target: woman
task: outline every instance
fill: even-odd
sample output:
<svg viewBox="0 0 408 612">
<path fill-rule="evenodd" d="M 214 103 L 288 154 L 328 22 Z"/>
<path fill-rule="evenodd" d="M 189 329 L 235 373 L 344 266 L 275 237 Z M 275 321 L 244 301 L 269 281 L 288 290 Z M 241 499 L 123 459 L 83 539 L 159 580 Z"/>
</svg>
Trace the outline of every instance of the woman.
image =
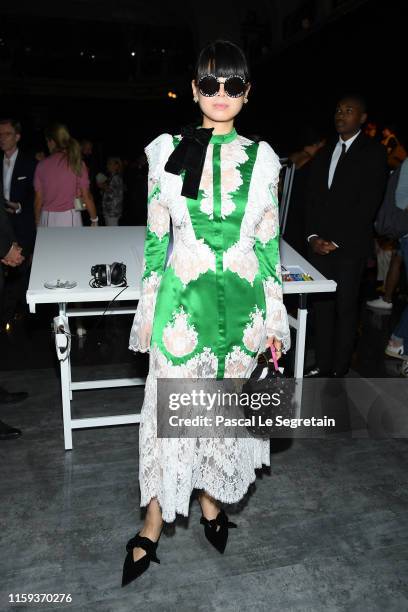
<svg viewBox="0 0 408 612">
<path fill-rule="evenodd" d="M 98 226 L 98 219 L 94 202 L 89 189 L 88 171 L 81 157 L 81 150 L 78 142 L 70 136 L 68 129 L 63 124 L 54 124 L 45 133 L 50 156 L 37 164 L 34 180 L 35 197 L 34 206 L 35 221 L 37 226 L 50 226 L 59 227 L 82 226 L 81 210 L 75 210 L 75 200 L 81 199 L 90 217 L 92 226 Z"/>
<path fill-rule="evenodd" d="M 122 586 L 134 579 L 148 568 L 151 560 L 158 561 L 155 554 L 163 522 L 173 522 L 177 512 L 187 517 L 192 489 L 200 489 L 201 520 L 207 538 L 221 553 L 225 549 L 230 522 L 218 502 L 234 503 L 241 499 L 256 477 L 255 469 L 270 464 L 270 442 L 258 439 L 156 438 L 156 378 L 243 378 L 249 376 L 256 364 L 258 354 L 274 344 L 278 357 L 291 346 L 286 310 L 283 304 L 280 264 L 277 190 L 280 166 L 278 158 L 266 142 L 255 143 L 237 134 L 233 121 L 247 101 L 250 88 L 248 67 L 242 51 L 230 42 L 218 41 L 204 48 L 200 54 L 192 86 L 194 102 L 199 105 L 202 115 L 201 127 L 183 130 L 183 139 L 162 133 L 146 149 L 149 165 L 148 227 L 146 236 L 142 292 L 130 336 L 130 348 L 135 351 L 150 351 L 150 368 L 146 383 L 139 433 L 141 506 L 148 506 L 144 526 L 128 543 L 123 573 Z M 173 226 L 174 248 L 165 268 L 170 218 Z"/>
<path fill-rule="evenodd" d="M 61 227 L 75 227 L 82 226 L 81 210 L 75 208 L 75 200 L 80 201 L 84 204 L 91 220 L 91 227 L 98 227 L 98 218 L 93 198 L 90 192 L 89 185 L 88 171 L 85 164 L 82 160 L 80 145 L 75 139 L 71 137 L 66 126 L 62 124 L 55 124 L 46 130 L 45 135 L 50 156 L 38 163 L 34 177 L 34 187 L 35 191 L 34 210 L 36 226 Z M 76 318 L 76 326 L 77 336 L 83 336 L 87 333 L 81 318 Z"/>
<path fill-rule="evenodd" d="M 107 163 L 108 179 L 102 183 L 99 184 L 99 187 L 103 193 L 102 200 L 102 208 L 105 224 L 107 226 L 117 226 L 123 211 L 123 188 L 124 190 L 122 175 L 122 161 L 116 157 L 109 157 Z"/>
</svg>

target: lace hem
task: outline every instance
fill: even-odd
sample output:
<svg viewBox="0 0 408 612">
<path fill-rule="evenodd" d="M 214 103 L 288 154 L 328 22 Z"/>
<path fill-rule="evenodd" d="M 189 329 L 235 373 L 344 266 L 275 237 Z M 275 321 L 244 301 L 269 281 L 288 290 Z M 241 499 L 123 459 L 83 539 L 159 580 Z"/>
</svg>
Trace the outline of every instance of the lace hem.
<svg viewBox="0 0 408 612">
<path fill-rule="evenodd" d="M 168 523 L 174 521 L 177 513 L 188 516 L 191 494 L 194 488 L 206 490 L 216 499 L 224 503 L 235 503 L 243 498 L 250 484 L 256 477 L 255 470 L 263 465 L 270 465 L 270 441 L 250 438 L 227 439 L 199 438 L 157 438 L 157 376 L 159 372 L 155 369 L 154 349 L 149 374 L 146 381 L 144 402 L 141 412 L 139 432 L 139 465 L 140 505 L 145 507 L 154 496 L 161 507 L 163 519 Z"/>
<path fill-rule="evenodd" d="M 264 466 L 270 467 L 270 440 L 261 440 L 264 452 L 261 461 L 254 461 L 253 470 L 254 468 L 253 476 L 248 478 L 248 480 L 232 495 L 225 494 L 221 491 L 213 487 L 207 482 L 197 482 L 195 486 L 191 489 L 190 498 L 182 504 L 178 503 L 171 511 L 163 502 L 163 499 L 160 494 L 150 491 L 141 496 L 140 503 L 140 507 L 146 507 L 154 497 L 156 498 L 160 506 L 162 513 L 162 517 L 165 522 L 172 523 L 176 518 L 177 514 L 185 517 L 189 517 L 189 510 L 191 495 L 194 490 L 203 490 L 217 501 L 224 504 L 233 504 L 239 502 L 247 492 L 251 484 L 255 482 L 257 477 L 255 470 L 260 469 Z"/>
</svg>

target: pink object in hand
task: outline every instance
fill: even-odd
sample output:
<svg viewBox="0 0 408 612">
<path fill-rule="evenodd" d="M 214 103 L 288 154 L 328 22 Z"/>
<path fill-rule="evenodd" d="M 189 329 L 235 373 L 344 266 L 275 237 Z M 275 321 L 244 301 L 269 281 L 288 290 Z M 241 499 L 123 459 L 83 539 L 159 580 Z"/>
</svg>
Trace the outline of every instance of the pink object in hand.
<svg viewBox="0 0 408 612">
<path fill-rule="evenodd" d="M 276 370 L 278 370 L 278 364 L 276 356 L 276 350 L 274 345 L 271 345 L 270 349 L 271 351 L 273 361 L 275 369 Z"/>
</svg>

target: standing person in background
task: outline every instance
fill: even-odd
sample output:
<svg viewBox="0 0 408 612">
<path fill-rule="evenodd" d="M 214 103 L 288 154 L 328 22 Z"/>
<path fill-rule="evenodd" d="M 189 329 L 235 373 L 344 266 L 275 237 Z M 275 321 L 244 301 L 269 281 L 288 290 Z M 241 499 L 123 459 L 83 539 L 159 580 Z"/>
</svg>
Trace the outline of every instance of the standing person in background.
<svg viewBox="0 0 408 612">
<path fill-rule="evenodd" d="M 82 159 L 79 143 L 70 135 L 66 126 L 62 124 L 55 124 L 47 129 L 45 135 L 50 153 L 49 157 L 39 163 L 36 169 L 34 181 L 35 191 L 35 218 L 38 226 L 59 227 L 75 227 L 82 226 L 82 219 L 81 210 L 75 210 L 75 201 L 79 198 L 84 204 L 89 215 L 92 227 L 96 227 L 99 223 L 93 198 L 89 186 L 88 170 Z M 77 335 L 82 336 L 87 333 L 81 319 L 77 317 Z"/>
<path fill-rule="evenodd" d="M 25 295 L 28 285 L 32 253 L 33 253 L 36 231 L 34 219 L 34 194 L 33 181 L 37 160 L 20 150 L 19 146 L 22 130 L 20 122 L 14 119 L 0 119 L 0 166 L 2 170 L 0 174 L 0 191 L 6 202 L 6 208 L 13 231 L 19 244 L 22 248 L 24 259 L 23 263 L 17 267 L 9 268 L 5 286 L 2 318 L 4 323 L 9 323 L 17 313 L 18 310 L 23 310 L 25 305 Z"/>
<path fill-rule="evenodd" d="M 75 209 L 75 201 L 78 197 L 83 201 L 89 214 L 92 226 L 97 226 L 98 222 L 94 201 L 89 188 L 88 170 L 81 157 L 81 152 L 79 144 L 69 133 L 68 129 L 63 124 L 55 124 L 46 130 L 45 135 L 50 153 L 49 157 L 40 162 L 37 166 L 34 179 L 35 199 L 34 207 L 36 224 L 43 226 L 65 227 L 82 225 L 81 212 Z"/>
<path fill-rule="evenodd" d="M 408 228 L 408 159 L 406 159 L 392 175 L 389 182 L 389 188 L 394 182 L 394 191 L 391 192 L 396 207 L 400 209 L 406 217 L 406 221 L 403 217 L 398 220 L 398 230 L 403 234 L 399 239 L 399 252 L 403 260 L 405 266 L 405 270 L 408 278 L 408 234 L 406 231 Z M 386 355 L 399 358 L 408 361 L 408 305 L 403 312 L 399 322 L 392 334 L 385 351 Z M 389 190 L 386 191 L 388 196 Z"/>
<path fill-rule="evenodd" d="M 3 289 L 3 265 L 9 268 L 14 268 L 20 266 L 24 261 L 21 247 L 17 244 L 5 207 L 5 201 L 0 192 L 0 300 L 1 300 Z M 26 399 L 28 395 L 26 392 L 16 392 L 12 393 L 1 387 L 0 388 L 0 404 L 12 404 Z M 22 434 L 21 430 L 10 426 L 0 420 L 0 440 L 5 440 L 19 438 Z"/>
<path fill-rule="evenodd" d="M 37 161 L 43 161 L 47 156 L 44 150 L 40 149 L 36 151 L 34 156 Z"/>
<path fill-rule="evenodd" d="M 387 162 L 390 169 L 393 170 L 399 166 L 402 161 L 407 157 L 407 153 L 405 149 L 398 139 L 396 135 L 396 127 L 392 124 L 386 124 L 382 131 L 383 139 L 381 142 L 386 148 L 387 152 Z"/>
<path fill-rule="evenodd" d="M 383 280 L 384 295 L 366 302 L 368 307 L 378 309 L 391 313 L 392 307 L 392 298 L 398 284 L 400 277 L 400 273 L 403 259 L 398 242 L 387 236 L 378 236 L 375 240 L 377 267 L 377 280 Z M 397 169 L 407 156 L 406 150 L 400 143 L 396 135 L 396 126 L 387 123 L 382 131 L 383 139 L 381 142 L 385 147 L 387 151 L 387 162 L 390 174 Z"/>
<path fill-rule="evenodd" d="M 94 200 L 98 216 L 102 214 L 101 207 L 101 200 L 96 178 L 98 173 L 99 165 L 96 156 L 95 157 L 94 145 L 92 141 L 88 139 L 82 139 L 80 143 L 82 159 L 87 167 L 89 182 L 89 189 Z"/>
<path fill-rule="evenodd" d="M 97 171 L 96 164 L 93 151 L 93 142 L 87 139 L 82 139 L 80 144 L 81 150 L 82 159 L 85 163 L 88 169 L 89 178 L 91 185 L 95 178 Z"/>
<path fill-rule="evenodd" d="M 364 134 L 367 136 L 378 140 L 380 137 L 378 126 L 374 121 L 368 121 L 364 129 Z"/>
<path fill-rule="evenodd" d="M 103 193 L 102 200 L 102 210 L 105 223 L 106 226 L 117 226 L 123 211 L 123 198 L 124 186 L 122 176 L 123 165 L 120 158 L 116 157 L 109 157 L 107 161 L 108 179 L 98 185 Z"/>
<path fill-rule="evenodd" d="M 306 373 L 304 377 L 329 376 L 343 377 L 349 371 L 357 327 L 358 299 L 360 284 L 372 238 L 374 217 L 382 199 L 387 178 L 386 152 L 383 146 L 361 132 L 367 117 L 365 101 L 357 94 L 342 97 L 336 107 L 334 118 L 338 139 L 320 150 L 312 164 L 309 184 L 305 239 L 309 242 L 308 260 L 327 278 L 337 282 L 336 293 L 319 295 L 314 302 L 316 364 Z"/>
<path fill-rule="evenodd" d="M 124 176 L 124 183 L 126 187 L 124 202 L 124 213 L 122 217 L 122 223 L 125 225 L 147 225 L 147 159 L 144 152 L 131 159 Z"/>
<path fill-rule="evenodd" d="M 376 237 L 377 263 L 377 281 L 384 281 L 378 291 L 383 291 L 384 295 L 366 301 L 366 304 L 369 308 L 380 309 L 391 314 L 393 303 L 393 296 L 399 284 L 403 259 L 402 258 L 401 251 L 395 241 L 386 237 Z"/>
</svg>

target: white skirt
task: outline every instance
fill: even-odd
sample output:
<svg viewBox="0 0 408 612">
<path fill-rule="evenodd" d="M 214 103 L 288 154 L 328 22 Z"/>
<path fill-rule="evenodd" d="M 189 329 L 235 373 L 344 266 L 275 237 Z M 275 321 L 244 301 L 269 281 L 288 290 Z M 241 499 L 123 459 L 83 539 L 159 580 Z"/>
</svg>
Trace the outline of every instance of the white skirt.
<svg viewBox="0 0 408 612">
<path fill-rule="evenodd" d="M 256 478 L 255 470 L 265 465 L 270 467 L 270 439 L 244 438 L 157 438 L 157 376 L 166 377 L 165 373 L 156 371 L 155 366 L 154 348 L 150 355 L 150 367 L 145 387 L 145 395 L 140 417 L 139 436 L 139 469 L 140 507 L 147 506 L 152 498 L 156 498 L 161 508 L 163 520 L 170 523 L 174 521 L 177 513 L 188 517 L 191 494 L 194 489 L 201 489 L 220 502 L 230 504 L 240 501 Z"/>
<path fill-rule="evenodd" d="M 82 226 L 82 219 L 81 212 L 74 209 L 69 210 L 60 212 L 54 211 L 41 211 L 40 226 L 57 227 L 77 227 Z"/>
</svg>

